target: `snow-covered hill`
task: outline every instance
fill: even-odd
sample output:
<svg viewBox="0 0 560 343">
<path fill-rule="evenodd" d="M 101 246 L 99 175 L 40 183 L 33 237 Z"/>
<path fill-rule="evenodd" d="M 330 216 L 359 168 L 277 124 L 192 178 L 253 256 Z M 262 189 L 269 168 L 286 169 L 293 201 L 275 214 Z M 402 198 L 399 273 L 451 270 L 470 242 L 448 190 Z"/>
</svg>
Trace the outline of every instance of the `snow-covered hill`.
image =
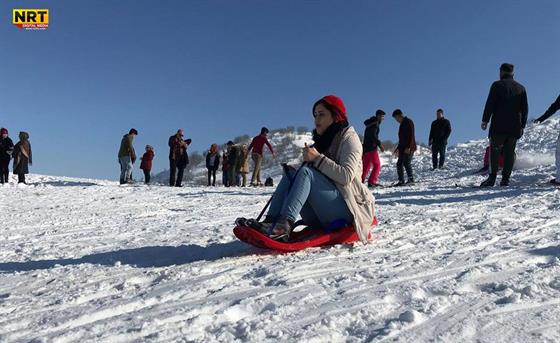
<svg viewBox="0 0 560 343">
<path fill-rule="evenodd" d="M 5 185 L 0 190 L 0 342 L 136 342 L 141 341 L 234 342 L 560 342 L 560 189 L 545 185 L 553 172 L 553 149 L 560 124 L 557 119 L 529 129 L 519 145 L 518 169 L 514 173 L 511 187 L 486 189 L 455 186 L 477 184 L 484 177 L 467 175 L 480 166 L 485 141 L 472 141 L 449 149 L 448 169 L 432 172 L 429 155 L 419 155 L 414 162 L 419 184 L 409 188 L 385 188 L 374 191 L 379 222 L 372 244 L 311 249 L 293 254 L 277 254 L 250 247 L 234 239 L 231 222 L 238 216 L 256 215 L 270 197 L 271 189 L 143 186 L 121 186 L 109 181 L 30 175 L 30 186 Z M 385 184 L 395 180 L 393 162 L 388 156 L 380 179 Z"/>
</svg>

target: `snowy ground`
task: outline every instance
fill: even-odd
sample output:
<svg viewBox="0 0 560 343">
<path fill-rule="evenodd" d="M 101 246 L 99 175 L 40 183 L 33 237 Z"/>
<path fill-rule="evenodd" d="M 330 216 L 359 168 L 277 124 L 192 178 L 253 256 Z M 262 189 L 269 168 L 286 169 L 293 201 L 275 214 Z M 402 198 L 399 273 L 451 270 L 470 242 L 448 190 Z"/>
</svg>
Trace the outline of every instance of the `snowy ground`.
<svg viewBox="0 0 560 343">
<path fill-rule="evenodd" d="M 450 149 L 449 168 L 432 174 L 428 155 L 415 159 L 418 185 L 408 188 L 385 188 L 375 192 L 379 224 L 372 244 L 311 249 L 293 254 L 276 254 L 247 246 L 234 238 L 231 225 L 235 217 L 256 215 L 269 198 L 271 189 L 253 189 L 189 187 L 178 189 L 156 186 L 118 186 L 116 182 L 30 175 L 31 186 L 0 186 L 0 342 L 119 342 L 144 341 L 227 342 L 383 342 L 396 341 L 419 342 L 560 342 L 560 189 L 544 185 L 554 171 L 552 153 L 559 124 L 558 120 L 531 130 L 520 144 L 519 163 L 511 187 L 484 190 L 468 187 L 484 178 L 467 174 L 478 166 L 483 142 L 471 142 Z M 392 165 L 382 171 L 382 182 L 389 183 L 396 179 Z"/>
</svg>

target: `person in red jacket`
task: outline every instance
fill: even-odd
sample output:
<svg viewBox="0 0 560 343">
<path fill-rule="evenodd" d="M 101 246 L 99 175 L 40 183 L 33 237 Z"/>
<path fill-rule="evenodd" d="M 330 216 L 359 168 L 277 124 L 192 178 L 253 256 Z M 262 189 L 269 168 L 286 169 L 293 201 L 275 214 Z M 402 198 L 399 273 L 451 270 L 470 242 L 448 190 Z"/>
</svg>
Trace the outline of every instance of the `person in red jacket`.
<svg viewBox="0 0 560 343">
<path fill-rule="evenodd" d="M 141 159 L 140 169 L 143 170 L 145 178 L 145 183 L 149 185 L 150 179 L 150 174 L 152 167 L 152 162 L 155 155 L 154 148 L 150 145 L 146 145 L 145 151 L 146 150 Z"/>
<path fill-rule="evenodd" d="M 266 127 L 263 127 L 260 134 L 258 136 L 254 137 L 248 148 L 248 153 L 252 151 L 251 156 L 254 162 L 254 167 L 250 185 L 253 186 L 262 186 L 260 175 L 261 164 L 262 162 L 265 143 L 274 157 L 275 156 L 273 149 L 270 143 L 267 138 L 269 131 Z"/>
<path fill-rule="evenodd" d="M 407 184 L 413 184 L 414 182 L 413 172 L 411 164 L 413 155 L 417 148 L 415 138 L 415 130 L 413 121 L 410 118 L 406 117 L 400 109 L 396 109 L 392 115 L 396 121 L 400 124 L 398 136 L 399 136 L 399 140 L 397 148 L 394 150 L 398 157 L 397 168 L 399 182 L 395 185 L 400 186 Z M 405 169 L 409 180 L 405 183 L 404 178 L 404 169 Z"/>
</svg>

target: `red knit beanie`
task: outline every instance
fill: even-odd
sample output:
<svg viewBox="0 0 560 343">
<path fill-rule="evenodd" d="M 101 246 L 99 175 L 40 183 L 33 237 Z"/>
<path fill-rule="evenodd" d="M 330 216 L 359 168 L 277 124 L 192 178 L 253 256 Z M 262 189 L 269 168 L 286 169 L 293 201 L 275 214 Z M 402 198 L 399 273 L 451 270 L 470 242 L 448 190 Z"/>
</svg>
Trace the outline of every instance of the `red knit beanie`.
<svg viewBox="0 0 560 343">
<path fill-rule="evenodd" d="M 0 131 L 0 135 L 7 134 L 8 134 L 8 130 L 5 128 L 1 128 Z"/>
<path fill-rule="evenodd" d="M 313 106 L 313 112 L 316 106 L 320 103 L 326 103 L 327 107 L 330 111 L 334 113 L 335 117 L 335 122 L 345 121 L 349 120 L 347 115 L 345 106 L 341 98 L 335 95 L 326 95 Z"/>
</svg>

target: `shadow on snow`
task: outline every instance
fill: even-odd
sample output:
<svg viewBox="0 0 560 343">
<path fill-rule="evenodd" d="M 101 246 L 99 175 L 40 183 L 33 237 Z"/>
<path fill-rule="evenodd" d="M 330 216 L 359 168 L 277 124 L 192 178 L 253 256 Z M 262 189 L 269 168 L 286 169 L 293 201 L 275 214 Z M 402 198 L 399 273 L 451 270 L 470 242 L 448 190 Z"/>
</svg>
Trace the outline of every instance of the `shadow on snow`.
<svg viewBox="0 0 560 343">
<path fill-rule="evenodd" d="M 0 273 L 19 272 L 48 269 L 58 266 L 62 266 L 86 264 L 95 264 L 100 265 L 113 266 L 118 262 L 124 265 L 129 265 L 139 268 L 145 268 L 164 267 L 187 264 L 199 261 L 213 261 L 227 257 L 240 257 L 264 252 L 265 251 L 251 247 L 239 241 L 234 241 L 226 243 L 215 243 L 205 247 L 197 245 L 165 246 L 156 246 L 125 249 L 109 252 L 99 253 L 88 255 L 78 258 L 51 260 L 43 260 L 23 262 L 8 262 L 0 263 Z"/>
</svg>

